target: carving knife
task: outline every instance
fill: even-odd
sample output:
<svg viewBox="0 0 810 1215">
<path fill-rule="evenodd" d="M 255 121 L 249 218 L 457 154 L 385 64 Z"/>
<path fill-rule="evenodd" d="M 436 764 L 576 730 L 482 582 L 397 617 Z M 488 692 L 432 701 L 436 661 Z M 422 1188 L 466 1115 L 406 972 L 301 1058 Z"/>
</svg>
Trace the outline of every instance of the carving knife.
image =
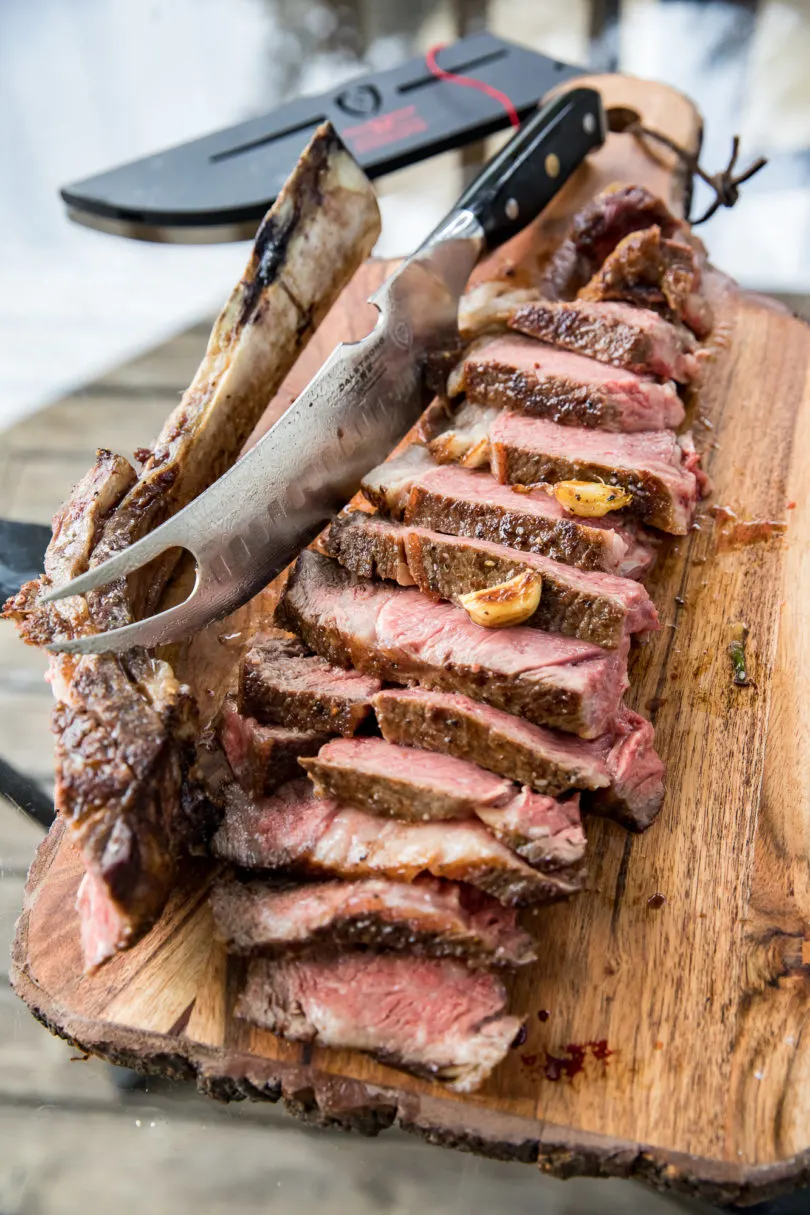
<svg viewBox="0 0 810 1215">
<path fill-rule="evenodd" d="M 197 578 L 189 599 L 159 614 L 108 632 L 53 643 L 53 649 L 85 653 L 124 650 L 136 645 L 153 646 L 185 637 L 240 606 L 263 588 L 352 496 L 365 473 L 384 458 L 418 418 L 425 403 L 425 372 L 430 356 L 452 349 L 458 342 L 458 304 L 469 276 L 481 254 L 500 245 L 537 216 L 591 149 L 605 141 L 605 120 L 598 91 L 579 87 L 554 100 L 529 119 L 486 167 L 432 234 L 369 299 L 380 312 L 374 329 L 360 341 L 339 346 L 306 388 L 259 442 L 212 486 L 160 527 L 127 549 L 44 597 L 49 601 L 83 593 L 136 571 L 171 547 L 187 548 L 197 560 Z"/>
</svg>

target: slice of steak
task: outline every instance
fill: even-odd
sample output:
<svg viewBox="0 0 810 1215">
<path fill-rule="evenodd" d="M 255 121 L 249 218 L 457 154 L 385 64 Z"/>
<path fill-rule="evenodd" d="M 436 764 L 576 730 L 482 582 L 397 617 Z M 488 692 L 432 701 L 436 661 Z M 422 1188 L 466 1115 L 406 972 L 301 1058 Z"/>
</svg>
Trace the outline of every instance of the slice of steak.
<svg viewBox="0 0 810 1215">
<path fill-rule="evenodd" d="M 699 294 L 702 276 L 699 256 L 692 246 L 680 240 L 666 239 L 657 225 L 630 234 L 622 239 L 589 281 L 579 292 L 579 298 L 589 301 L 618 300 L 662 312 L 665 317 L 685 323 L 700 338 L 706 337 L 712 326 L 712 318 L 708 302 Z"/>
<path fill-rule="evenodd" d="M 333 946 L 360 945 L 427 956 L 465 958 L 471 965 L 523 966 L 537 959 L 533 939 L 519 927 L 514 910 L 470 886 L 424 877 L 410 883 L 371 878 L 352 882 L 330 881 L 291 886 L 229 880 L 216 883 L 211 898 L 216 928 L 231 950 L 241 953 L 313 950 Z"/>
<path fill-rule="evenodd" d="M 539 299 L 521 304 L 513 310 L 508 323 L 512 329 L 557 347 L 582 354 L 606 364 L 689 384 L 698 376 L 699 366 L 694 338 L 683 326 L 671 323 L 652 310 L 621 302 L 592 302 L 581 298 L 573 301 L 554 301 Z"/>
<path fill-rule="evenodd" d="M 447 382 L 450 397 L 465 393 L 467 401 L 488 409 L 507 408 L 531 417 L 545 418 L 557 423 L 620 432 L 635 432 L 679 425 L 685 417 L 683 405 L 672 382 L 660 383 L 649 376 L 543 343 L 515 332 L 482 338 L 469 348 Z M 483 435 L 477 440 L 481 451 L 487 435 Z M 478 424 L 482 430 L 487 424 L 483 418 Z"/>
<path fill-rule="evenodd" d="M 299 758 L 316 755 L 331 735 L 327 732 L 304 731 L 275 725 L 261 725 L 255 718 L 239 713 L 235 697 L 229 695 L 223 704 L 218 723 L 218 733 L 231 768 L 245 791 L 253 797 L 268 796 L 281 785 L 300 776 Z"/>
<path fill-rule="evenodd" d="M 651 824 L 661 805 L 663 797 L 663 764 L 655 752 L 653 725 L 622 705 L 610 730 L 599 739 L 585 740 L 539 727 L 462 695 L 415 689 L 382 691 L 373 702 L 383 738 L 394 743 L 426 749 L 474 761 L 482 767 L 553 796 L 571 787 L 589 791 L 584 799 L 587 810 L 614 818 L 629 829 L 641 831 Z"/>
<path fill-rule="evenodd" d="M 381 687 L 379 680 L 333 666 L 322 658 L 311 654 L 296 640 L 276 639 L 255 646 L 246 653 L 240 669 L 239 706 L 241 711 L 268 725 L 277 725 L 305 731 L 348 736 L 353 735 L 371 711 L 371 699 Z"/>
<path fill-rule="evenodd" d="M 581 823 L 577 796 L 560 802 L 497 776 L 470 761 L 435 752 L 396 745 L 378 738 L 339 739 L 325 745 L 317 757 L 302 760 L 319 797 L 330 797 L 373 814 L 417 822 L 477 818 L 489 827 L 493 834 L 531 864 L 543 870 L 580 870 L 586 843 Z"/>
<path fill-rule="evenodd" d="M 414 683 L 464 694 L 516 713 L 538 724 L 553 725 L 585 737 L 598 737 L 614 717 L 627 682 L 628 638 L 613 650 L 523 626 L 492 630 L 475 625 L 463 610 L 451 604 L 434 602 L 419 592 L 359 580 L 330 559 L 310 550 L 301 554 L 290 577 L 277 614 L 279 623 L 296 631 L 310 647 L 332 661 L 402 684 Z"/>
<path fill-rule="evenodd" d="M 672 534 L 686 535 L 692 522 L 699 493 L 698 479 L 685 458 L 684 446 L 674 432 L 662 430 L 630 435 L 610 435 L 581 428 L 566 427 L 504 411 L 494 422 L 491 429 L 493 473 L 500 481 L 508 483 L 554 482 L 569 480 L 599 480 L 622 487 L 631 493 L 633 501 L 626 509 L 650 524 Z"/>
<path fill-rule="evenodd" d="M 665 792 L 664 779 L 665 767 L 654 747 L 654 730 L 651 723 L 623 705 L 613 725 L 611 734 L 595 741 L 593 745 L 602 750 L 610 779 L 609 787 L 599 790 L 588 797 L 588 810 L 612 818 L 630 830 L 642 831 L 651 825 L 661 808 Z"/>
<path fill-rule="evenodd" d="M 584 519 L 567 512 L 548 492 L 523 486 L 501 485 L 488 473 L 471 471 L 454 466 L 437 466 L 428 458 L 427 462 L 418 461 L 409 453 L 425 451 L 416 445 L 371 472 L 363 483 L 363 493 L 386 515 L 439 532 L 491 541 L 519 550 L 538 553 L 569 565 L 620 574 L 627 577 L 642 577 L 653 563 L 655 552 L 652 540 L 642 534 L 634 520 L 611 521 L 610 517 Z"/>
<path fill-rule="evenodd" d="M 472 884 L 508 906 L 551 901 L 574 894 L 584 883 L 583 867 L 567 872 L 540 872 L 499 841 L 482 823 L 472 820 L 447 820 L 440 822 L 408 822 L 382 818 L 316 795 L 310 782 L 303 779 L 282 787 L 274 796 L 253 802 L 237 785 L 224 793 L 224 818 L 212 842 L 213 854 L 241 867 L 350 879 L 381 878 L 412 882 L 424 874 Z"/>
<path fill-rule="evenodd" d="M 475 1091 L 504 1058 L 523 1024 L 519 1018 L 506 1015 L 506 991 L 498 978 L 484 971 L 473 972 L 457 961 L 352 951 L 313 957 L 255 958 L 250 964 L 246 986 L 237 1004 L 236 1015 L 283 1037 L 327 1047 L 366 1051 L 383 1062 L 442 1082 L 460 1094 Z"/>
<path fill-rule="evenodd" d="M 361 511 L 340 515 L 331 527 L 327 542 L 329 552 L 348 569 L 364 578 L 377 576 L 457 602 L 463 594 L 501 584 L 527 571 L 543 580 L 540 601 L 535 613 L 524 622 L 527 626 L 560 633 L 610 648 L 619 645 L 626 634 L 641 633 L 659 628 L 656 610 L 645 589 L 637 582 L 604 573 L 584 571 L 537 554 L 525 553 L 489 541 L 444 535 L 426 529 L 397 524 Z"/>
</svg>

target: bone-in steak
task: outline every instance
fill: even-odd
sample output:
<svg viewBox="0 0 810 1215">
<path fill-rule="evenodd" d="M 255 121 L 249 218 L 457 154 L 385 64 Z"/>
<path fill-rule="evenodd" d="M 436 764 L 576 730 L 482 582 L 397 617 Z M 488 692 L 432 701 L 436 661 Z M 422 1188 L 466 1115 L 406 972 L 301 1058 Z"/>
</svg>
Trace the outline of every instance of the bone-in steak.
<svg viewBox="0 0 810 1215">
<path fill-rule="evenodd" d="M 652 310 L 621 302 L 555 301 L 540 299 L 517 306 L 508 320 L 511 328 L 526 335 L 614 366 L 688 383 L 696 378 L 699 368 L 694 338 L 683 326 L 672 324 Z"/>
<path fill-rule="evenodd" d="M 278 611 L 278 623 L 297 632 L 310 647 L 332 661 L 399 683 L 415 683 L 465 694 L 516 713 L 538 724 L 553 725 L 590 738 L 603 733 L 613 718 L 627 683 L 626 666 L 629 638 L 614 650 L 523 626 L 492 630 L 475 625 L 461 608 L 433 601 L 419 592 L 360 580 L 326 557 L 309 550 L 301 554 L 290 577 Z"/>
<path fill-rule="evenodd" d="M 251 962 L 246 987 L 237 1005 L 237 1015 L 286 1038 L 311 1042 L 322 1046 L 367 1051 L 386 1063 L 441 1081 L 458 1092 L 473 1092 L 503 1059 L 522 1025 L 518 1018 L 505 1015 L 506 992 L 498 977 L 482 971 L 474 972 L 458 961 L 352 951 L 333 956 L 273 959 L 257 958 Z"/>
<path fill-rule="evenodd" d="M 229 695 L 223 704 L 218 724 L 218 733 L 231 768 L 245 791 L 253 797 L 268 796 L 281 785 L 300 776 L 299 757 L 315 755 L 328 738 L 330 734 L 298 730 L 276 725 L 266 726 L 238 711 L 235 697 Z"/>
<path fill-rule="evenodd" d="M 570 565 L 620 574 L 626 577 L 641 577 L 651 567 L 655 553 L 653 544 L 632 519 L 614 522 L 609 518 L 580 518 L 567 511 L 546 491 L 502 485 L 486 472 L 474 472 L 451 465 L 437 467 L 422 447 L 414 444 L 406 452 L 371 471 L 363 481 L 363 493 L 386 515 L 439 532 L 491 541 L 522 551 L 535 552 Z"/>
<path fill-rule="evenodd" d="M 327 543 L 330 552 L 349 570 L 363 577 L 379 576 L 454 601 L 466 593 L 501 584 L 528 570 L 543 581 L 538 608 L 525 623 L 531 627 L 575 637 L 607 647 L 618 646 L 626 634 L 658 629 L 657 612 L 645 589 L 639 583 L 605 573 L 584 571 L 537 554 L 522 553 L 512 548 L 482 540 L 443 535 L 423 528 L 397 524 L 360 511 L 340 515 L 331 527 Z"/>
<path fill-rule="evenodd" d="M 348 882 L 328 881 L 296 885 L 226 880 L 215 885 L 211 899 L 217 931 L 235 952 L 318 949 L 330 946 L 360 945 L 438 957 L 461 957 L 473 965 L 522 966 L 535 960 L 536 955 L 532 938 L 518 926 L 515 911 L 473 887 L 423 876 L 412 883 L 373 879 Z"/>
<path fill-rule="evenodd" d="M 556 423 L 621 432 L 635 432 L 680 425 L 684 417 L 683 405 L 672 383 L 659 383 L 651 377 L 623 368 L 618 368 L 574 352 L 548 345 L 517 333 L 487 337 L 473 343 L 447 382 L 451 397 L 464 392 L 469 402 L 488 408 L 507 408 L 531 417 L 545 418 Z"/>
<path fill-rule="evenodd" d="M 248 651 L 241 666 L 239 692 L 241 711 L 256 718 L 263 723 L 328 734 L 352 735 L 369 714 L 371 698 L 380 688 L 379 680 L 333 666 L 317 655 L 310 655 L 298 641 L 279 638 L 259 644 Z"/>
<path fill-rule="evenodd" d="M 511 906 L 567 897 L 581 888 L 585 876 L 581 869 L 569 874 L 541 871 L 528 864 L 497 839 L 482 823 L 472 820 L 412 823 L 375 816 L 328 799 L 317 798 L 311 784 L 303 779 L 282 787 L 274 796 L 253 802 L 237 788 L 226 793 L 224 818 L 212 844 L 214 854 L 237 865 L 254 869 L 283 870 L 351 879 L 385 877 L 410 883 L 423 874 L 470 883 Z"/>
<path fill-rule="evenodd" d="M 500 414 L 491 427 L 493 472 L 500 481 L 507 483 L 557 482 L 563 480 L 600 480 L 627 489 L 633 496 L 632 504 L 627 508 L 648 523 L 672 534 L 686 534 L 692 521 L 699 492 L 698 480 L 688 461 L 694 451 L 685 454 L 684 439 L 688 445 L 692 441 L 667 430 L 628 435 L 606 434 L 581 428 L 565 427 L 505 411 Z"/>
<path fill-rule="evenodd" d="M 654 748 L 653 725 L 622 705 L 611 728 L 603 737 L 591 741 L 539 727 L 500 710 L 476 702 L 463 695 L 417 689 L 384 691 L 374 698 L 374 708 L 384 738 L 394 743 L 419 747 L 475 761 L 479 766 L 554 796 L 572 787 L 588 791 L 583 801 L 589 810 L 610 816 L 632 830 L 643 830 L 651 823 L 660 808 L 663 796 L 663 765 Z"/>
</svg>

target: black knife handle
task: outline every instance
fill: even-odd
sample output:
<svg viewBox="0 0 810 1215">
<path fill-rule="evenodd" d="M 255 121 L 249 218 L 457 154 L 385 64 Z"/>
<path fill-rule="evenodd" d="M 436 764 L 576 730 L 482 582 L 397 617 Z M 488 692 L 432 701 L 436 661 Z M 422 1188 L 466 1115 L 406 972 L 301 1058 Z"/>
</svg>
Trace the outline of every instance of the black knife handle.
<svg viewBox="0 0 810 1215">
<path fill-rule="evenodd" d="M 542 211 L 589 152 L 604 143 L 606 128 L 600 94 L 595 89 L 583 88 L 574 89 L 544 106 L 521 126 L 515 135 L 489 163 L 459 199 L 455 209 L 472 211 L 484 230 L 488 249 L 492 250 L 516 234 Z"/>
</svg>

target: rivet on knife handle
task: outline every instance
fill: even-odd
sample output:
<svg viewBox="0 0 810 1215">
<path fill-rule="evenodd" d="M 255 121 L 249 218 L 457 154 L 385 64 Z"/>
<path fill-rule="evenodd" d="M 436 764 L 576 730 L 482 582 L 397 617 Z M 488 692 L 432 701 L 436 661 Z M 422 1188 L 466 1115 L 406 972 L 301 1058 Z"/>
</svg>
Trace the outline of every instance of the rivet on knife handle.
<svg viewBox="0 0 810 1215">
<path fill-rule="evenodd" d="M 584 87 L 571 90 L 544 106 L 523 123 L 519 131 L 487 165 L 458 201 L 457 208 L 472 211 L 483 227 L 489 248 L 493 249 L 506 241 L 536 218 L 590 151 L 604 144 L 606 125 L 600 94 L 596 90 Z"/>
</svg>

